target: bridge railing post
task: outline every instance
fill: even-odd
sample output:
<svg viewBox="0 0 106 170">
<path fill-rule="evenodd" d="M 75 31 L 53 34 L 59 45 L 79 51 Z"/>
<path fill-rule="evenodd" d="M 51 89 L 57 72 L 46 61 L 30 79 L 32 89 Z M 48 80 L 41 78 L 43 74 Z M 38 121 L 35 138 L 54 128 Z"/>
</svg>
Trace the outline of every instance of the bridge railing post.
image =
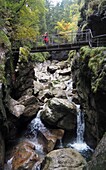
<svg viewBox="0 0 106 170">
<path fill-rule="evenodd" d="M 97 48 L 99 45 L 99 38 L 97 38 Z"/>
</svg>

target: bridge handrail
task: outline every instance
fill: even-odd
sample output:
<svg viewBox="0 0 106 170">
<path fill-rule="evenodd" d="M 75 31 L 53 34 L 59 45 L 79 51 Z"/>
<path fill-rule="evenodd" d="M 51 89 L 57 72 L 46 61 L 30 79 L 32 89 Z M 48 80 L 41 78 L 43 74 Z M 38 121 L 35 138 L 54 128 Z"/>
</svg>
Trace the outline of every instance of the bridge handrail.
<svg viewBox="0 0 106 170">
<path fill-rule="evenodd" d="M 92 37 L 95 38 L 102 38 L 106 37 L 106 34 L 101 34 L 103 35 L 99 35 Z"/>
<path fill-rule="evenodd" d="M 99 35 L 95 36 L 92 38 L 93 44 L 93 46 L 100 47 L 98 46 L 103 46 L 101 47 L 106 46 L 106 34 L 102 34 L 104 35 Z"/>
<path fill-rule="evenodd" d="M 48 34 L 49 40 L 49 44 L 47 44 L 51 46 L 56 45 L 58 45 L 59 48 L 59 45 L 66 44 L 66 45 L 69 44 L 67 45 L 71 44 L 69 45 L 73 44 L 77 44 L 84 43 L 84 42 L 89 44 L 89 46 L 92 46 L 92 37 L 93 39 L 92 31 L 89 29 L 81 31 L 74 32 L 76 31 L 72 32 L 67 32 L 66 34 L 66 32 L 59 34 Z M 45 44 L 43 40 L 43 36 L 41 35 L 37 37 L 36 37 L 32 40 L 25 39 L 17 40 L 14 42 L 13 47 L 18 48 L 21 46 L 25 45 L 25 41 L 27 43 L 29 42 L 31 44 L 31 48 L 33 48 L 33 47 L 37 49 L 37 48 L 41 46 L 45 46 Z M 19 47 L 16 47 L 17 46 Z"/>
</svg>

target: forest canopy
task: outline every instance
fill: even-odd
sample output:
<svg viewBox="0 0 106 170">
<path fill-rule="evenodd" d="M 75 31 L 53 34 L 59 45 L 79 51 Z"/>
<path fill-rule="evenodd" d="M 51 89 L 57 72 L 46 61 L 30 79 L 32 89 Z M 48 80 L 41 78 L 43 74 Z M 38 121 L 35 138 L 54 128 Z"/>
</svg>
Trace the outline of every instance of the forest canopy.
<svg viewBox="0 0 106 170">
<path fill-rule="evenodd" d="M 78 29 L 78 21 L 80 20 L 81 16 L 81 10 L 84 5 L 85 9 L 85 10 L 82 11 L 84 16 L 91 14 L 92 12 L 92 8 L 97 8 L 98 4 L 99 2 L 100 4 L 100 0 L 92 0 L 94 1 L 86 0 L 62 0 L 54 6 L 51 0 L 0 0 L 0 17 L 1 15 L 0 24 L 0 30 L 4 31 L 11 41 L 13 41 L 17 39 L 26 39 L 35 40 L 37 35 L 42 35 L 45 31 L 49 33 L 50 34 L 55 33 L 68 32 L 77 31 Z M 88 11 L 86 10 L 86 6 L 89 1 Z"/>
</svg>

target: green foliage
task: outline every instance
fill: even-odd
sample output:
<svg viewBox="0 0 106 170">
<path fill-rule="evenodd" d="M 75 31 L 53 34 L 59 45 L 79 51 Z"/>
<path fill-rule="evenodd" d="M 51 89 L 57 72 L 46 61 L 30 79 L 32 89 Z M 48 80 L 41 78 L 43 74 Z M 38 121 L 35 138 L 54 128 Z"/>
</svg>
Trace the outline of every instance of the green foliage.
<svg viewBox="0 0 106 170">
<path fill-rule="evenodd" d="M 30 49 L 27 47 L 20 47 L 19 56 L 19 61 L 24 62 L 28 62 L 29 57 L 30 53 Z"/>
<path fill-rule="evenodd" d="M 61 82 L 58 80 L 53 80 L 52 83 L 54 85 L 59 84 Z"/>
<path fill-rule="evenodd" d="M 31 40 L 35 40 L 37 34 L 39 34 L 40 26 L 41 28 L 40 20 L 41 16 L 43 17 L 45 13 L 44 0 L 18 0 L 12 1 L 14 0 L 7 1 L 9 0 L 0 0 L 0 9 L 1 19 L 0 21 L 1 27 L 5 27 L 8 34 L 12 41 L 16 40 L 17 39 L 26 39 L 26 38 Z"/>
<path fill-rule="evenodd" d="M 80 17 L 80 10 L 79 12 L 80 8 L 80 7 L 77 3 L 73 2 L 70 6 L 69 10 L 70 8 L 68 19 L 69 19 L 67 23 L 67 18 L 65 18 L 60 21 L 58 21 L 56 27 L 55 25 L 55 29 L 60 33 L 65 32 L 76 32 L 78 30 L 78 26 L 76 25 L 78 25 L 78 21 Z"/>
<path fill-rule="evenodd" d="M 78 21 L 79 13 L 80 15 L 79 8 L 80 10 L 80 5 L 77 4 L 77 1 L 67 0 L 62 0 L 60 4 L 59 2 L 55 7 L 51 4 L 49 0 L 46 0 L 46 6 L 48 10 L 47 9 L 46 15 L 47 27 L 47 31 L 51 33 L 53 32 L 60 31 L 64 31 L 68 29 L 68 30 L 73 28 L 73 27 L 77 29 L 76 25 Z M 62 24 L 64 20 L 65 25 L 68 25 L 64 28 L 62 28 L 62 26 L 61 25 L 61 30 L 59 27 L 59 22 L 62 25 Z M 71 22 L 71 28 L 68 27 L 70 27 L 69 25 Z M 55 30 L 53 29 L 56 28 Z M 75 22 L 75 26 L 74 24 Z"/>
<path fill-rule="evenodd" d="M 0 83 L 5 83 L 6 79 L 5 78 L 5 64 L 3 63 L 1 64 L 0 65 Z"/>
<path fill-rule="evenodd" d="M 68 57 L 67 61 L 70 62 L 71 59 L 76 55 L 76 51 L 75 50 L 71 50 L 68 55 Z"/>
<path fill-rule="evenodd" d="M 49 53 L 47 52 L 43 52 L 45 53 L 37 53 L 31 54 L 31 60 L 37 62 L 43 62 L 49 58 Z"/>
<path fill-rule="evenodd" d="M 8 37 L 7 36 L 4 32 L 5 31 L 0 30 L 0 45 L 4 45 L 2 46 L 6 47 L 10 49 L 11 45 L 11 44 Z"/>
<path fill-rule="evenodd" d="M 80 50 L 80 55 L 82 60 L 84 60 L 88 57 L 90 57 L 90 54 L 91 50 L 87 45 L 86 47 L 82 47 Z"/>
</svg>

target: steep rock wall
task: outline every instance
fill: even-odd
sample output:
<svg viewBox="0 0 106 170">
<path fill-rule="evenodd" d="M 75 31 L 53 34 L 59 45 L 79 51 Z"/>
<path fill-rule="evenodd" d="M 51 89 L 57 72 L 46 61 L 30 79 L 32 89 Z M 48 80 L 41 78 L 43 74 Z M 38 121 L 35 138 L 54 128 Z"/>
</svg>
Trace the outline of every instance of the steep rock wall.
<svg viewBox="0 0 106 170">
<path fill-rule="evenodd" d="M 85 0 L 85 2 L 81 10 L 81 18 L 79 22 L 79 26 L 83 29 L 89 29 L 87 28 L 91 29 L 94 36 L 104 34 L 106 34 L 106 11 L 105 13 L 106 9 L 106 0 Z"/>
<path fill-rule="evenodd" d="M 105 105 L 106 97 L 106 48 L 97 48 L 91 49 L 88 47 L 83 47 L 80 51 L 80 55 L 75 57 L 74 57 L 72 65 L 72 71 L 74 84 L 76 87 L 79 95 L 82 108 L 85 114 L 86 129 L 85 130 L 85 138 L 88 144 L 95 147 L 99 140 L 103 135 L 106 130 L 105 119 L 106 121 L 106 103 Z"/>
</svg>

